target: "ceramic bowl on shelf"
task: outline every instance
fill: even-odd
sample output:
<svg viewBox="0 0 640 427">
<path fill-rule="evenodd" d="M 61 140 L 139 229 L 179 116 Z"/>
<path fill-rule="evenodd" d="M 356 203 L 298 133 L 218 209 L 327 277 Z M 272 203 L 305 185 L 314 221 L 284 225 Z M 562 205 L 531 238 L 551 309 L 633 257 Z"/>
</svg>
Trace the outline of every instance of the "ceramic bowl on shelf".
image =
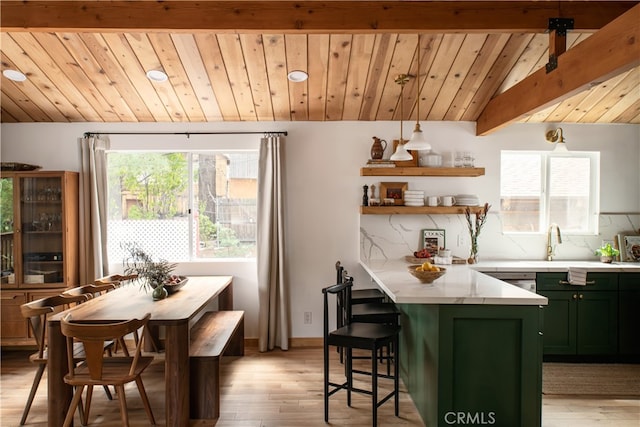
<svg viewBox="0 0 640 427">
<path fill-rule="evenodd" d="M 427 283 L 425 284 L 431 283 L 446 273 L 446 269 L 442 267 L 438 267 L 440 271 L 423 271 L 415 270 L 422 265 L 412 265 L 408 267 L 409 272 L 415 277 L 422 283 Z"/>
</svg>

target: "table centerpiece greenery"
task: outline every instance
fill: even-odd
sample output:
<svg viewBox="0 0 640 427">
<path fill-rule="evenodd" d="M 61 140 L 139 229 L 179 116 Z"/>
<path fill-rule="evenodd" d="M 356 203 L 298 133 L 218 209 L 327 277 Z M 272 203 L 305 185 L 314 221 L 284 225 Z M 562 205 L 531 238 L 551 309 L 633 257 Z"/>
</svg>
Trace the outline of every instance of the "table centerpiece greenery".
<svg viewBox="0 0 640 427">
<path fill-rule="evenodd" d="M 171 263 L 164 259 L 156 260 L 136 243 L 126 243 L 123 246 L 127 254 L 123 261 L 124 275 L 138 275 L 132 281 L 139 282 L 142 289 L 146 291 L 153 289 L 152 295 L 154 299 L 164 299 L 168 294 L 165 285 L 170 282 L 176 280 L 172 272 L 176 267 L 176 263 Z"/>
</svg>

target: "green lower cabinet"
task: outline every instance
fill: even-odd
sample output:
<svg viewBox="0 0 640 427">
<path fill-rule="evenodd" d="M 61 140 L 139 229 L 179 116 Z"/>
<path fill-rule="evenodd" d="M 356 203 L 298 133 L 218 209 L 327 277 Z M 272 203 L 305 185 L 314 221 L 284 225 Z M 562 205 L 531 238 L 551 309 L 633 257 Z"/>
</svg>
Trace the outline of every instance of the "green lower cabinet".
<svg viewBox="0 0 640 427">
<path fill-rule="evenodd" d="M 548 298 L 548 305 L 544 307 L 543 350 L 543 354 L 575 354 L 576 350 L 577 322 L 577 314 L 576 293 L 572 291 L 542 291 L 538 293 Z"/>
<path fill-rule="evenodd" d="M 580 356 L 616 356 L 618 352 L 618 301 L 619 297 L 617 273 L 588 273 L 586 286 L 567 285 L 566 273 L 538 273 L 537 284 L 538 293 L 548 298 L 548 305 L 544 308 L 543 349 L 544 355 L 555 356 L 575 355 Z"/>
<path fill-rule="evenodd" d="M 618 292 L 605 291 L 601 292 L 597 291 L 588 291 L 584 292 L 578 292 L 577 307 L 577 334 L 576 353 L 583 355 L 616 355 L 618 347 Z"/>
<path fill-rule="evenodd" d="M 402 378 L 426 426 L 474 425 L 511 426 L 540 426 L 541 418 L 542 355 L 541 316 L 542 310 L 537 306 L 440 305 L 401 304 L 402 327 L 400 363 Z"/>
<path fill-rule="evenodd" d="M 619 276 L 619 311 L 618 315 L 619 323 L 619 354 L 624 357 L 640 357 L 640 273 L 621 273 Z"/>
</svg>

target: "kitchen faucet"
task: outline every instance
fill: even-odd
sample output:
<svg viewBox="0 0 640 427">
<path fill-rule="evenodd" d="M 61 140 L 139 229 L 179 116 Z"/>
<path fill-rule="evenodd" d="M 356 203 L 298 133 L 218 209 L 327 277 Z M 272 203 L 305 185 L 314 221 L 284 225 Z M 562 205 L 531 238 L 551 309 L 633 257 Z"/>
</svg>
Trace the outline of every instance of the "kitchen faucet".
<svg viewBox="0 0 640 427">
<path fill-rule="evenodd" d="M 562 242 L 561 232 L 559 226 L 553 222 L 548 228 L 547 237 L 547 260 L 552 262 L 554 254 L 554 248 L 552 245 L 552 230 L 555 226 L 557 233 L 557 244 L 561 244 Z"/>
</svg>

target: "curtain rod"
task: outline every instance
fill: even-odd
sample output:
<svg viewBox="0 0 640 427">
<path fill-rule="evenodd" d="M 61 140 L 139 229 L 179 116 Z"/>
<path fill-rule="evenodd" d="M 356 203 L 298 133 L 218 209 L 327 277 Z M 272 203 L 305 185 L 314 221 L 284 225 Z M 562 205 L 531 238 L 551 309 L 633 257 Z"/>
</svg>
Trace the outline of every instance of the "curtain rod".
<svg viewBox="0 0 640 427">
<path fill-rule="evenodd" d="M 289 132 L 285 131 L 257 131 L 253 132 L 241 131 L 237 131 L 235 132 L 85 132 L 83 137 L 87 138 L 92 136 L 103 135 L 183 135 L 187 136 L 188 139 L 190 135 L 222 135 L 245 134 L 274 134 L 287 136 Z"/>
</svg>

